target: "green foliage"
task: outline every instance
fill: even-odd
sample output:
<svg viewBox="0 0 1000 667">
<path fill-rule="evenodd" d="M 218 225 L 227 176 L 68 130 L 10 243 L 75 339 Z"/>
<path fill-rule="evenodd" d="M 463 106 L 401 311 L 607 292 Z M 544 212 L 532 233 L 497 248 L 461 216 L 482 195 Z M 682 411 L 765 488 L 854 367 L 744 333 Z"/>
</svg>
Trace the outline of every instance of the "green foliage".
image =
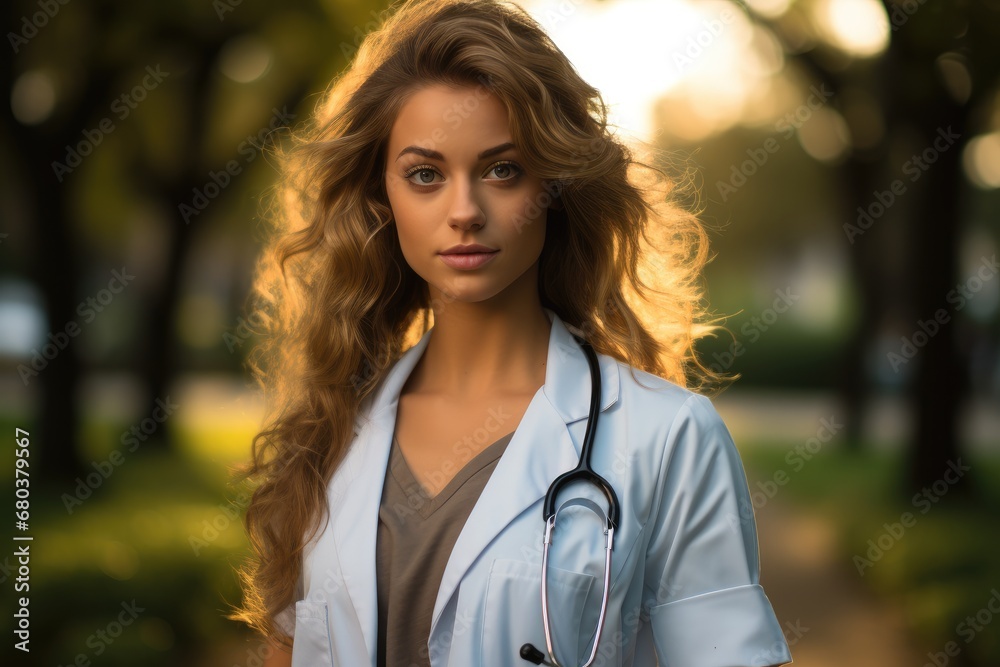
<svg viewBox="0 0 1000 667">
<path fill-rule="evenodd" d="M 234 489 L 209 485 L 196 465 L 173 454 L 158 452 L 138 452 L 69 513 L 60 498 L 74 489 L 42 486 L 33 490 L 30 588 L 31 652 L 28 664 L 73 664 L 81 654 L 94 665 L 159 665 L 202 664 L 196 658 L 220 645 L 243 646 L 249 639 L 249 632 L 225 617 L 241 597 L 234 569 L 248 553 L 241 523 L 242 495 Z M 8 613 L 0 624 L 5 635 L 12 636 L 12 618 Z M 13 495 L 8 479 L 4 496 Z"/>
</svg>

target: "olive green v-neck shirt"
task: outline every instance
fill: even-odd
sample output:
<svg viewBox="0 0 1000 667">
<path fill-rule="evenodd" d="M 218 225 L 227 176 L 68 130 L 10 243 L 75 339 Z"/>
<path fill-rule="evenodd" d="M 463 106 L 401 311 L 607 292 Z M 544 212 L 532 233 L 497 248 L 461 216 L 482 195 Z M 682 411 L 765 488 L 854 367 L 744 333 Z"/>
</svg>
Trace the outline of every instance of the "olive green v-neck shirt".
<svg viewBox="0 0 1000 667">
<path fill-rule="evenodd" d="M 437 495 L 430 498 L 409 469 L 394 434 L 380 504 L 376 551 L 378 614 L 378 667 L 430 667 L 427 645 L 439 585 L 455 542 L 514 432 L 502 437 L 481 451 L 463 466 Z"/>
</svg>

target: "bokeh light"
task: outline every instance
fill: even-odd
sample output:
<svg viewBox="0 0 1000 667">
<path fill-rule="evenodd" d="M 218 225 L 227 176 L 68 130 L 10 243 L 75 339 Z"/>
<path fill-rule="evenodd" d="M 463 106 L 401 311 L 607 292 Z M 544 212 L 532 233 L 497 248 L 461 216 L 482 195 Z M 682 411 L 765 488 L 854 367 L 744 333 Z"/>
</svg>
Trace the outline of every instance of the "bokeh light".
<svg viewBox="0 0 1000 667">
<path fill-rule="evenodd" d="M 250 83 L 264 76 L 271 68 L 273 57 L 271 50 L 265 42 L 255 35 L 249 34 L 231 39 L 224 47 L 219 58 L 219 69 L 225 76 L 238 83 Z"/>
<path fill-rule="evenodd" d="M 975 137 L 968 142 L 963 153 L 963 163 L 966 175 L 977 186 L 984 189 L 991 189 L 1000 187 L 1000 131 L 996 131 Z"/>
<path fill-rule="evenodd" d="M 17 77 L 11 92 L 11 109 L 15 118 L 24 125 L 37 125 L 47 120 L 54 110 L 56 102 L 56 86 L 52 76 L 48 71 L 34 69 L 26 72 Z"/>
<path fill-rule="evenodd" d="M 813 4 L 815 25 L 826 40 L 849 55 L 857 57 L 872 57 L 884 51 L 888 46 L 890 29 L 888 16 L 883 5 L 875 0 L 818 0 Z"/>
</svg>

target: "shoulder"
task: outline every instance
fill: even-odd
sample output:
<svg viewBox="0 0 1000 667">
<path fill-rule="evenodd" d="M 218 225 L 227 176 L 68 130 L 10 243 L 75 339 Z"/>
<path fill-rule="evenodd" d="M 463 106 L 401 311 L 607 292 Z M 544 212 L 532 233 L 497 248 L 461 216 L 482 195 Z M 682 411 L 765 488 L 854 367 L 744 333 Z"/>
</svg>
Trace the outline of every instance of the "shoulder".
<svg viewBox="0 0 1000 667">
<path fill-rule="evenodd" d="M 643 459 L 657 470 L 662 470 L 672 459 L 693 457 L 697 459 L 720 459 L 731 460 L 738 455 L 730 434 L 722 418 L 709 398 L 664 378 L 617 361 L 619 380 L 619 411 L 628 424 L 630 449 L 647 448 L 649 456 Z"/>
<path fill-rule="evenodd" d="M 721 418 L 712 402 L 708 397 L 654 374 L 633 367 L 624 362 L 617 360 L 620 392 L 619 397 L 623 406 L 628 412 L 646 414 L 650 420 L 660 425 L 673 425 L 677 420 L 692 421 L 705 426 L 723 426 Z"/>
</svg>

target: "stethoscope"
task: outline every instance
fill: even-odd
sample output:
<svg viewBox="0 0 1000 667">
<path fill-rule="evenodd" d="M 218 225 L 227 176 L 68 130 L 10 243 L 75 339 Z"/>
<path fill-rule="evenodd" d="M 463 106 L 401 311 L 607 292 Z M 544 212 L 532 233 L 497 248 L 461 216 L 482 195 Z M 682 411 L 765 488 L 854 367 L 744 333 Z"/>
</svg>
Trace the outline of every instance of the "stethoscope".
<svg viewBox="0 0 1000 667">
<path fill-rule="evenodd" d="M 530 643 L 524 644 L 520 650 L 520 656 L 531 663 L 565 667 L 555 659 L 549 619 L 547 588 L 547 568 L 549 548 L 558 512 L 554 507 L 557 494 L 564 485 L 576 481 L 590 482 L 602 491 L 606 498 L 609 510 L 605 517 L 606 552 L 603 597 L 593 647 L 586 663 L 581 667 L 588 667 L 594 662 L 606 615 L 610 580 L 614 530 L 619 521 L 619 508 L 617 496 L 612 486 L 603 478 L 594 472 L 590 464 L 590 456 L 600 410 L 601 390 L 601 379 L 597 355 L 590 344 L 574 333 L 575 338 L 585 353 L 590 368 L 592 384 L 590 410 L 579 463 L 575 468 L 556 477 L 548 489 L 543 506 L 543 516 L 545 523 L 541 589 L 541 603 L 546 644 L 551 662 L 545 659 L 545 655 Z M 581 498 L 565 502 L 559 509 L 571 505 L 583 505 L 603 515 L 602 508 L 588 499 Z"/>
</svg>

